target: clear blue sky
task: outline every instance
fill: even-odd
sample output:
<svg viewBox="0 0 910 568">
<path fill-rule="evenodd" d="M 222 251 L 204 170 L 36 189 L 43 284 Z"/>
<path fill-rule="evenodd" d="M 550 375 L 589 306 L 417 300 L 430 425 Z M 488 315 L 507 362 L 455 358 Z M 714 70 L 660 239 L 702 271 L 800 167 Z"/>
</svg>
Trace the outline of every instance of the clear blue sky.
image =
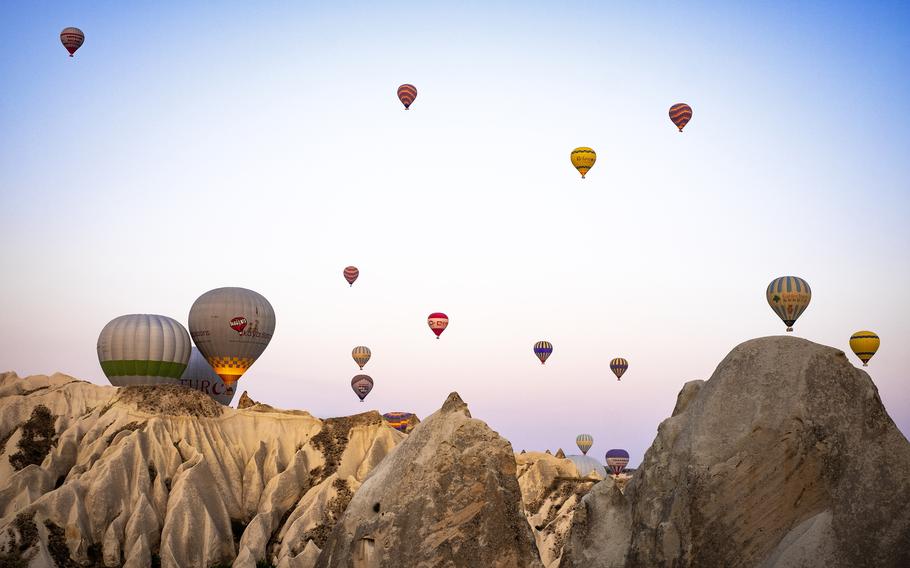
<svg viewBox="0 0 910 568">
<path fill-rule="evenodd" d="M 454 389 L 517 449 L 573 448 L 577 432 L 592 433 L 598 459 L 610 447 L 627 447 L 637 464 L 686 379 L 707 378 L 730 349 L 745 339 L 784 332 L 763 294 L 773 276 L 799 274 L 813 286 L 813 302 L 796 327 L 796 335 L 843 349 L 857 329 L 873 329 L 884 341 L 869 369 L 893 418 L 910 432 L 909 345 L 910 153 L 910 6 L 906 3 L 672 3 L 630 8 L 629 3 L 479 2 L 345 3 L 21 2 L 0 4 L 0 267 L 0 368 L 27 374 L 60 371 L 106 385 L 94 349 L 103 324 L 123 313 L 161 313 L 184 322 L 194 298 L 216 286 L 245 286 L 266 295 L 276 309 L 278 323 L 272 344 L 239 384 L 256 399 L 325 416 L 370 409 L 433 412 Z M 375 390 L 362 406 L 348 385 L 357 370 L 349 350 L 360 343 L 372 347 Z M 582 144 L 599 152 L 587 180 L 580 180 L 567 155 Z M 682 135 L 670 124 L 666 109 L 680 100 L 693 105 L 695 117 Z M 58 40 L 65 26 L 81 27 L 87 42 L 71 60 Z M 433 310 L 449 313 L 451 325 L 437 342 L 424 321 Z M 402 110 L 394 90 L 407 81 L 420 90 L 411 111 Z M 531 352 L 539 339 L 552 341 L 556 351 L 543 368 Z M 616 383 L 606 363 L 622 355 L 632 364 L 622 383 Z M 348 263 L 361 267 L 361 279 L 349 289 L 340 273 Z"/>
</svg>

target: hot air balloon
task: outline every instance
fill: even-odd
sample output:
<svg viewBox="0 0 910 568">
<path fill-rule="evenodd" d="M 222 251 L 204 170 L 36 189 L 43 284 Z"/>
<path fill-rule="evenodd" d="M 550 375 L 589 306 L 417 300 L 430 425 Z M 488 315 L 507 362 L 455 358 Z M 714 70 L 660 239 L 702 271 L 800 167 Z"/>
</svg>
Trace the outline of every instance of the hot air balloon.
<svg viewBox="0 0 910 568">
<path fill-rule="evenodd" d="M 589 434 L 579 434 L 576 439 L 576 443 L 578 447 L 583 454 L 586 455 L 587 451 L 592 447 L 593 443 L 593 437 Z"/>
<path fill-rule="evenodd" d="M 688 104 L 682 103 L 678 103 L 671 106 L 669 112 L 669 116 L 671 120 L 678 128 L 679 132 L 683 132 L 683 129 L 691 119 L 693 114 L 692 108 Z"/>
<path fill-rule="evenodd" d="M 354 266 L 348 266 L 343 270 L 344 277 L 348 283 L 352 286 L 359 276 L 359 269 Z"/>
<path fill-rule="evenodd" d="M 179 381 L 180 384 L 189 388 L 203 392 L 222 405 L 229 406 L 235 394 L 235 385 L 225 385 L 224 381 L 216 374 L 205 358 L 197 348 L 193 347 L 189 362 Z"/>
<path fill-rule="evenodd" d="M 766 292 L 767 301 L 771 307 L 787 326 L 786 332 L 792 332 L 794 324 L 810 303 L 811 297 L 811 290 L 806 281 L 801 278 L 793 276 L 784 276 L 775 279 L 769 285 Z"/>
<path fill-rule="evenodd" d="M 254 291 L 236 287 L 226 287 L 208 291 L 199 297 L 191 307 L 188 319 L 190 334 L 197 347 L 226 385 L 233 386 L 264 351 L 273 335 L 276 323 L 274 310 L 266 298 Z"/>
<path fill-rule="evenodd" d="M 858 331 L 852 335 L 849 342 L 850 346 L 853 351 L 863 363 L 866 367 L 868 362 L 877 351 L 880 344 L 880 339 L 874 332 L 868 331 Z"/>
<path fill-rule="evenodd" d="M 573 150 L 570 155 L 571 161 L 574 167 L 578 170 L 581 175 L 582 179 L 584 179 L 586 174 L 593 166 L 596 160 L 596 154 L 593 149 L 586 147 L 578 147 Z"/>
<path fill-rule="evenodd" d="M 174 319 L 161 315 L 131 314 L 114 318 L 102 329 L 97 342 L 97 354 L 103 371 L 113 386 L 177 384 L 189 361 L 191 350 L 190 337 L 184 327 Z"/>
<path fill-rule="evenodd" d="M 629 454 L 626 450 L 620 449 L 611 449 L 606 454 L 606 459 L 607 467 L 612 471 L 613 475 L 619 475 L 629 463 Z"/>
<path fill-rule="evenodd" d="M 370 393 L 373 388 L 374 383 L 371 377 L 363 374 L 359 374 L 352 378 L 351 383 L 351 387 L 360 399 L 361 404 L 366 396 Z"/>
<path fill-rule="evenodd" d="M 356 346 L 352 351 L 352 357 L 362 370 L 364 366 L 369 361 L 371 356 L 371 352 L 369 348 L 365 346 Z"/>
<path fill-rule="evenodd" d="M 605 478 L 607 473 L 603 465 L 601 464 L 595 459 L 591 457 L 574 455 L 571 455 L 566 458 L 572 462 L 576 469 L 579 477 L 588 477 L 591 473 L 595 473 L 600 478 Z"/>
<path fill-rule="evenodd" d="M 84 42 L 85 37 L 83 33 L 80 29 L 73 27 L 66 27 L 60 34 L 60 38 L 61 42 L 68 52 L 70 57 L 73 57 L 75 52 L 79 49 Z"/>
<path fill-rule="evenodd" d="M 547 341 L 538 341 L 534 346 L 533 350 L 535 354 L 541 362 L 542 366 L 544 364 L 548 357 L 552 354 L 553 348 L 552 344 Z"/>
<path fill-rule="evenodd" d="M 407 111 L 416 98 L 417 94 L 417 88 L 410 84 L 404 84 L 399 87 L 397 93 L 399 98 Z"/>
<path fill-rule="evenodd" d="M 437 339 L 446 328 L 449 322 L 449 320 L 445 313 L 437 312 L 429 315 L 428 318 L 428 324 L 430 328 L 437 337 Z"/>
<path fill-rule="evenodd" d="M 382 415 L 383 419 L 392 427 L 402 432 L 407 432 L 409 426 L 411 422 L 415 417 L 414 413 L 406 412 L 390 412 Z"/>
<path fill-rule="evenodd" d="M 622 375 L 625 373 L 629 365 L 627 360 L 623 358 L 613 358 L 610 363 L 610 368 L 612 372 L 616 375 L 618 381 L 620 380 Z"/>
</svg>

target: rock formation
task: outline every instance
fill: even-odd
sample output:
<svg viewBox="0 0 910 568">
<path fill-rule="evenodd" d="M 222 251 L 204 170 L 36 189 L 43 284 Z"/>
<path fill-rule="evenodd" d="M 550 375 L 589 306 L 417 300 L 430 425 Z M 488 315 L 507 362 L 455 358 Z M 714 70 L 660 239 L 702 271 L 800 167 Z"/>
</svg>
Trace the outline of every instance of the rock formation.
<svg viewBox="0 0 910 568">
<path fill-rule="evenodd" d="M 585 508 L 576 514 L 563 558 L 562 567 L 738 566 L 847 568 L 857 566 L 910 567 L 910 445 L 888 416 L 868 375 L 848 362 L 843 352 L 791 336 L 755 339 L 739 345 L 723 360 L 709 381 L 688 382 L 681 391 L 672 417 L 661 423 L 656 439 L 622 496 L 602 482 L 582 501 Z"/>
<path fill-rule="evenodd" d="M 373 467 L 405 436 L 384 424 L 377 412 L 321 421 L 302 411 L 279 411 L 261 404 L 245 410 L 226 409 L 201 392 L 178 386 L 105 388 L 61 375 L 19 378 L 13 373 L 0 374 L 0 547 L 0 565 L 71 566 L 73 562 L 109 566 L 144 567 L 159 563 L 163 567 L 208 567 L 219 563 L 251 568 L 261 561 L 281 566 L 313 565 L 314 555 L 355 490 Z"/>
<path fill-rule="evenodd" d="M 239 399 L 237 405 L 237 409 L 244 409 L 260 404 L 251 398 L 248 394 L 246 390 L 244 390 Z"/>
<path fill-rule="evenodd" d="M 399 566 L 441 567 L 445 566 L 503 568 L 539 567 L 540 563 L 531 530 L 521 510 L 521 495 L 516 477 L 516 463 L 511 445 L 482 422 L 472 418 L 467 407 L 456 393 L 452 393 L 441 409 L 422 422 L 371 474 L 354 496 L 330 537 L 316 564 L 320 568 Z"/>
<path fill-rule="evenodd" d="M 587 493 L 600 479 L 596 477 L 580 477 L 575 465 L 569 459 L 561 459 L 542 452 L 527 452 L 516 456 L 517 474 L 526 516 L 533 532 L 543 565 L 547 568 L 558 566 L 566 534 L 571 524 L 576 506 L 580 498 Z"/>
</svg>

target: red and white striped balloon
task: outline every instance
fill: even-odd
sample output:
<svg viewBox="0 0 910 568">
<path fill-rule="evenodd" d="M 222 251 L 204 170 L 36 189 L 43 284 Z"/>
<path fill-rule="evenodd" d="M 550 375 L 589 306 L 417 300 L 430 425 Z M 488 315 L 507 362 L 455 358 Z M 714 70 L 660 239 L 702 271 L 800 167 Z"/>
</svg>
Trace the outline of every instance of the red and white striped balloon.
<svg viewBox="0 0 910 568">
<path fill-rule="evenodd" d="M 354 266 L 348 266 L 343 270 L 344 277 L 348 283 L 352 286 L 359 276 L 359 269 Z"/>
</svg>

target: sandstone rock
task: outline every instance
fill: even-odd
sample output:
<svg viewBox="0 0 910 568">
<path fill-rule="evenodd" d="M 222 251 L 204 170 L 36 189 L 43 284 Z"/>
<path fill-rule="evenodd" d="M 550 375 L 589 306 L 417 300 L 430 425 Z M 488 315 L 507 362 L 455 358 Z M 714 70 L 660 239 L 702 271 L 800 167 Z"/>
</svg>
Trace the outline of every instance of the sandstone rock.
<svg viewBox="0 0 910 568">
<path fill-rule="evenodd" d="M 563 558 L 564 567 L 740 566 L 845 568 L 856 566 L 901 567 L 910 565 L 910 445 L 889 418 L 867 373 L 851 365 L 841 351 L 792 337 L 772 337 L 748 341 L 735 348 L 720 364 L 710 380 L 688 382 L 680 392 L 673 416 L 660 425 L 657 437 L 622 496 L 604 480 L 590 493 L 577 512 Z"/>
<path fill-rule="evenodd" d="M 526 515 L 533 532 L 543 565 L 547 568 L 557 566 L 561 555 L 564 541 L 572 521 L 574 510 L 579 500 L 598 480 L 579 477 L 576 467 L 570 460 L 562 459 L 540 452 L 530 452 L 516 456 L 518 480 Z"/>
<path fill-rule="evenodd" d="M 562 448 L 559 448 L 555 456 L 557 458 L 565 458 L 566 456 Z"/>
<path fill-rule="evenodd" d="M 242 393 L 237 405 L 237 409 L 245 409 L 255 405 L 260 404 L 253 400 L 248 394 L 246 390 Z"/>
<path fill-rule="evenodd" d="M 628 501 L 612 478 L 607 478 L 595 484 L 593 489 L 583 497 L 575 510 L 559 564 L 559 568 L 620 568 L 624 566 L 631 533 L 631 509 Z"/>
<path fill-rule="evenodd" d="M 320 567 L 412 566 L 416 567 L 469 566 L 496 568 L 540 567 L 540 562 L 530 529 L 521 511 L 521 497 L 516 475 L 516 463 L 511 445 L 482 422 L 471 418 L 467 407 L 456 393 L 451 393 L 440 411 L 427 418 L 374 470 L 356 493 L 329 538 L 316 564 Z"/>
<path fill-rule="evenodd" d="M 114 388 L 97 386 L 61 375 L 20 378 L 11 372 L 0 375 L 0 440 L 7 440 L 0 452 L 0 471 L 0 565 L 26 558 L 33 566 L 96 565 L 146 567 L 159 560 L 162 567 L 205 567 L 235 563 L 239 566 L 254 566 L 263 559 L 275 564 L 285 546 L 299 546 L 312 565 L 316 553 L 306 538 L 330 529 L 348 501 L 335 497 L 352 492 L 404 435 L 382 425 L 378 413 L 321 421 L 302 411 L 280 411 L 261 404 L 246 410 L 226 409 L 201 392 L 179 386 Z M 15 471 L 9 464 L 27 422 L 37 406 L 46 406 L 53 416 L 54 442 L 46 451 L 45 435 L 34 437 L 46 454 L 40 462 Z M 288 536 L 287 520 L 298 520 L 300 542 L 282 543 L 280 535 Z M 28 518 L 36 530 L 26 530 L 31 540 L 23 545 L 16 527 L 18 518 Z M 319 506 L 323 499 L 334 500 L 335 511 Z M 305 517 L 290 514 L 303 509 L 309 512 Z M 4 556 L 5 551 L 15 551 L 16 558 Z"/>
</svg>

